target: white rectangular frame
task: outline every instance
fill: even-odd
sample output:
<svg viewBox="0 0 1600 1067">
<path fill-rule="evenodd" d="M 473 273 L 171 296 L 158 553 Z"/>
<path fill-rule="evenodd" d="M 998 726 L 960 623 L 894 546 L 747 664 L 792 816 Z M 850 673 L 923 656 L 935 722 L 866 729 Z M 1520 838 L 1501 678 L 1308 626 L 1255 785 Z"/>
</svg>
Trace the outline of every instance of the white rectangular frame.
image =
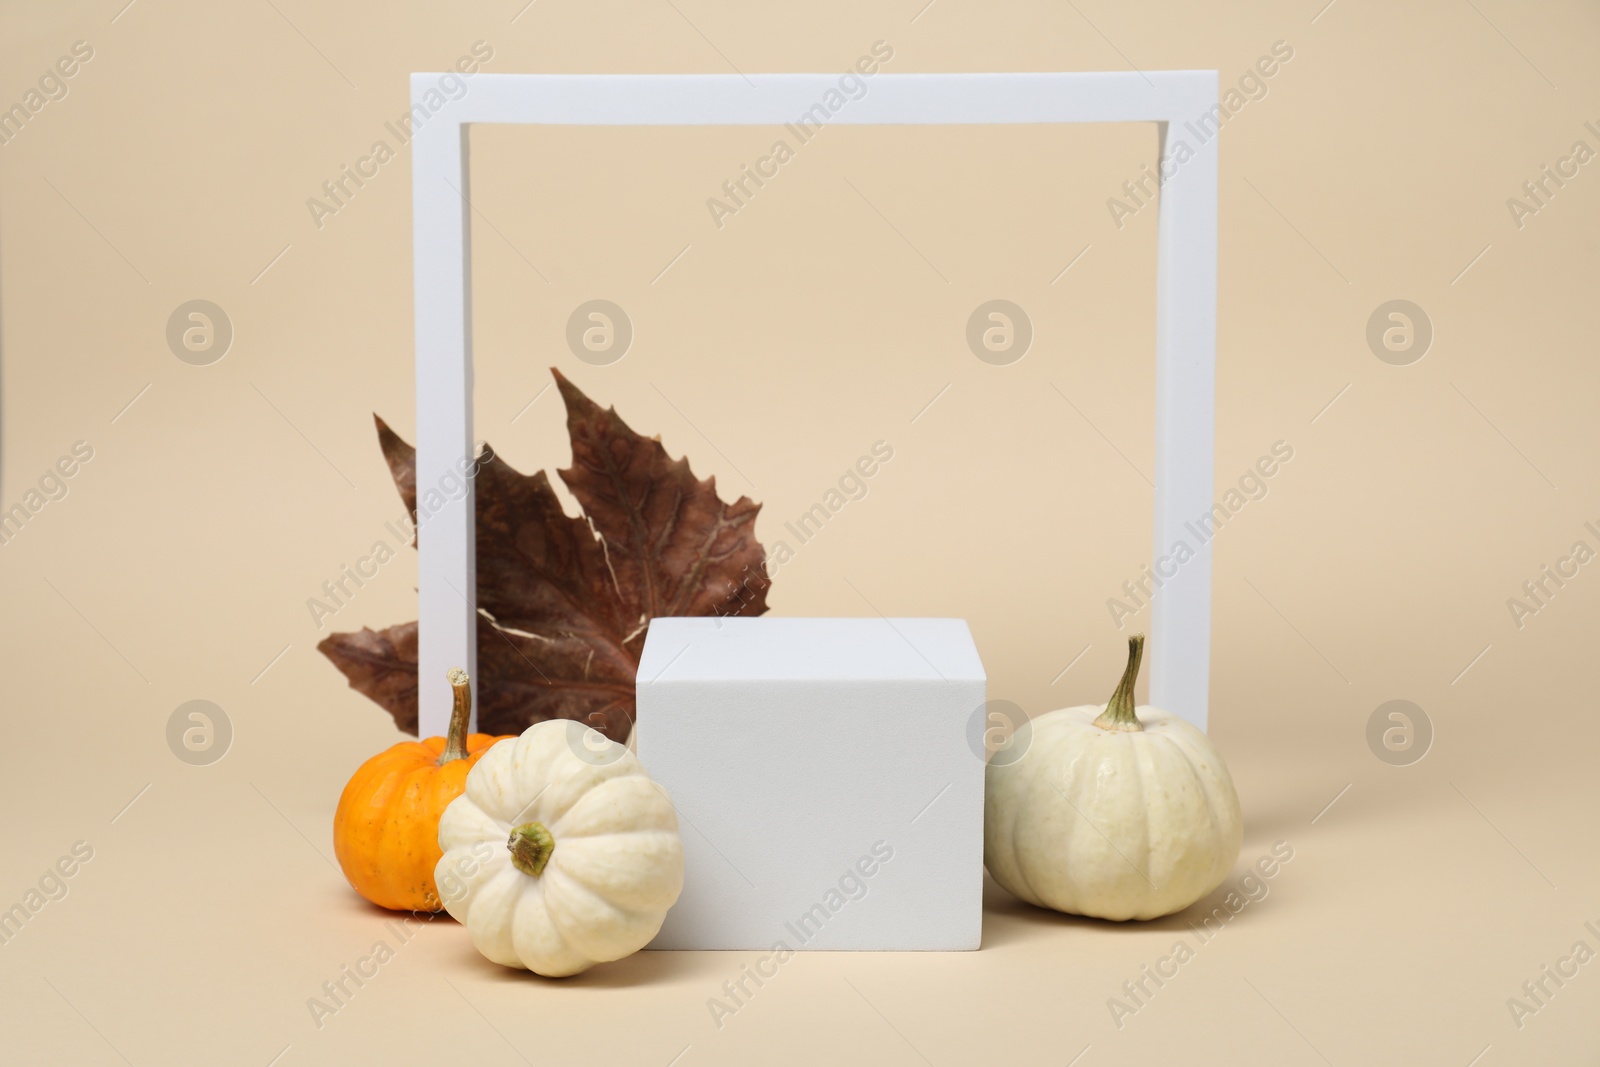
<svg viewBox="0 0 1600 1067">
<path fill-rule="evenodd" d="M 440 104 L 440 73 L 413 73 L 410 97 L 426 116 L 412 140 L 417 412 L 417 487 L 423 492 L 448 480 L 474 454 L 467 128 L 471 124 L 634 126 L 782 126 L 809 111 L 838 81 L 838 74 L 619 75 L 476 74 L 461 97 Z M 1209 514 L 1213 498 L 1218 182 L 1217 136 L 1198 144 L 1163 184 L 1158 212 L 1154 520 L 1154 561 L 1187 536 L 1183 523 Z M 951 125 L 1155 122 L 1164 152 L 1170 124 L 1214 117 L 1219 100 L 1217 71 L 1080 73 L 875 74 L 867 92 L 829 120 L 846 125 Z M 446 670 L 465 665 L 476 683 L 474 496 L 469 478 L 466 493 L 431 515 L 419 539 L 419 726 L 421 737 L 444 734 L 451 704 Z M 1194 557 L 1163 582 L 1153 606 L 1150 664 L 1150 702 L 1206 727 L 1209 678 L 1211 555 L 1209 542 L 1194 547 Z"/>
</svg>

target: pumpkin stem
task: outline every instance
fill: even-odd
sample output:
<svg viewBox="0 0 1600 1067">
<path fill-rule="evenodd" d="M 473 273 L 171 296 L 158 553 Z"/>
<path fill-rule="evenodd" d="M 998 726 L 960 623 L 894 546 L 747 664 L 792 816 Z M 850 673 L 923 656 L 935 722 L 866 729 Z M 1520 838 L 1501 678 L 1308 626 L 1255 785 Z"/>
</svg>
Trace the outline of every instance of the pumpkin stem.
<svg viewBox="0 0 1600 1067">
<path fill-rule="evenodd" d="M 540 877 L 553 852 L 555 845 L 552 835 L 542 823 L 532 822 L 516 827 L 511 831 L 508 843 L 513 865 L 522 872 L 532 877 Z"/>
<path fill-rule="evenodd" d="M 1129 637 L 1128 661 L 1123 674 L 1103 713 L 1092 724 L 1103 729 L 1130 732 L 1138 732 L 1144 729 L 1135 712 L 1134 690 L 1142 659 L 1145 635 L 1139 632 Z"/>
<path fill-rule="evenodd" d="M 455 666 L 446 673 L 453 690 L 454 704 L 446 740 L 446 745 L 438 760 L 440 766 L 467 756 L 467 739 L 472 700 L 469 678 L 464 669 Z"/>
</svg>

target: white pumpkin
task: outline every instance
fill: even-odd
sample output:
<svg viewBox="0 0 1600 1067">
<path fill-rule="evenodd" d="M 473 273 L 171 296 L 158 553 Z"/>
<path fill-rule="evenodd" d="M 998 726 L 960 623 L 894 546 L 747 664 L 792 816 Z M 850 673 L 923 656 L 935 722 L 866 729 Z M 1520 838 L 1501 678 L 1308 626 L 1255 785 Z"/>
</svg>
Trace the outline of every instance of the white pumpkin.
<svg viewBox="0 0 1600 1067">
<path fill-rule="evenodd" d="M 1228 767 L 1201 731 L 1174 714 L 1144 705 L 1134 709 L 1133 692 L 1145 641 L 1142 634 L 1130 638 L 1128 666 L 1108 705 L 1055 710 L 1030 721 L 993 754 L 986 772 L 985 865 L 997 883 L 1026 902 L 1068 913 L 1114 920 L 1151 919 L 1183 910 L 1217 888 L 1231 871 L 1242 844 L 1242 815 Z"/>
<path fill-rule="evenodd" d="M 617 960 L 642 948 L 656 935 L 683 885 L 683 858 L 675 810 L 666 792 L 649 778 L 633 752 L 572 720 L 550 720 L 530 726 L 520 737 L 502 740 L 485 753 L 467 776 L 464 793 L 447 806 L 439 825 L 440 858 L 435 874 L 446 909 L 466 927 L 476 948 L 491 961 L 553 977 L 578 974 L 598 962 Z"/>
</svg>

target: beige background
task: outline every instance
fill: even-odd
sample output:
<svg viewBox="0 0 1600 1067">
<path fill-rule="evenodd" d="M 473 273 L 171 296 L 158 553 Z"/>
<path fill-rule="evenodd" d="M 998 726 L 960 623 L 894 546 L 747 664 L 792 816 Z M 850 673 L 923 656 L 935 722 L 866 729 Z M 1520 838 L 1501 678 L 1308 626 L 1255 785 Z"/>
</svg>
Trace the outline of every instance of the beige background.
<svg viewBox="0 0 1600 1067">
<path fill-rule="evenodd" d="M 7 769 L 0 907 L 10 907 L 80 839 L 95 855 L 0 953 L 0 1039 L 8 1063 L 333 1063 L 454 1057 L 485 1063 L 1040 1063 L 1594 1063 L 1600 965 L 1588 965 L 1518 1030 L 1505 1002 L 1600 922 L 1595 703 L 1600 566 L 1588 565 L 1519 630 L 1505 602 L 1600 522 L 1593 419 L 1598 165 L 1589 164 L 1519 230 L 1505 201 L 1600 123 L 1591 4 L 1455 0 L 1395 5 L 977 4 L 532 3 L 341 5 L 102 0 L 0 9 L 0 106 L 10 106 L 79 39 L 95 56 L 0 154 L 0 507 L 9 507 L 79 439 L 95 456 L 0 555 Z M 1120 928 L 1022 908 L 993 887 L 978 954 L 800 956 L 719 1030 L 705 1004 L 754 955 L 647 953 L 559 984 L 494 968 L 449 924 L 425 926 L 340 1013 L 315 1027 L 305 1001 L 388 933 L 331 866 L 330 815 L 345 777 L 396 733 L 322 658 L 305 601 L 400 513 L 370 428 L 374 410 L 413 435 L 409 158 L 404 152 L 318 229 L 305 203 L 406 109 L 406 72 L 442 69 L 483 39 L 496 72 L 842 71 L 881 38 L 895 48 L 887 71 L 1217 69 L 1230 84 L 1281 39 L 1295 54 L 1226 128 L 1222 148 L 1217 493 L 1282 439 L 1296 454 L 1216 542 L 1212 733 L 1235 773 L 1248 824 L 1242 866 L 1286 840 L 1296 856 L 1236 920 L 1118 1030 L 1106 1001 L 1189 933 L 1184 918 Z M 771 604 L 781 614 L 950 614 L 970 619 L 997 696 L 1034 712 L 1106 698 L 1123 651 L 1104 601 L 1149 558 L 1154 208 L 1114 226 L 1105 203 L 1156 151 L 1152 128 L 826 131 L 719 231 L 704 202 L 779 131 L 479 131 L 473 136 L 480 434 L 522 470 L 566 464 L 559 402 L 543 390 L 552 364 L 724 487 L 765 503 L 757 532 L 768 545 L 876 440 L 891 442 L 896 458 L 777 578 Z M 579 363 L 561 340 L 570 309 L 599 295 L 625 306 L 638 333 L 627 358 L 605 369 Z M 1038 331 L 1032 351 L 1009 368 L 980 364 L 962 340 L 970 310 L 997 295 L 1025 306 Z M 205 368 L 179 362 L 163 339 L 168 314 L 194 297 L 221 304 L 237 332 L 226 358 Z M 1372 310 L 1395 297 L 1420 303 L 1436 329 L 1427 357 L 1405 368 L 1379 362 L 1363 338 Z M 167 750 L 167 717 L 196 697 L 224 707 L 236 734 L 224 760 L 191 768 Z M 1372 710 L 1395 697 L 1421 705 L 1437 734 L 1421 763 L 1386 766 L 1364 740 Z M 403 555 L 332 620 L 338 630 L 414 619 L 414 557 Z"/>
</svg>

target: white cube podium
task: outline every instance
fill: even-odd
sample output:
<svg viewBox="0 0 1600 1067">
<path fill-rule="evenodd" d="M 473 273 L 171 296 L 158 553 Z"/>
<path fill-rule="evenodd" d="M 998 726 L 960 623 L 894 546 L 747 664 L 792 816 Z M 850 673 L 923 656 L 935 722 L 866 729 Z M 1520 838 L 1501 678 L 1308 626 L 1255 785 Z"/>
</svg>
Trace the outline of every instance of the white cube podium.
<svg viewBox="0 0 1600 1067">
<path fill-rule="evenodd" d="M 685 888 L 651 947 L 657 949 L 770 949 L 781 941 L 790 950 L 976 950 L 981 940 L 984 750 L 970 741 L 972 722 L 982 723 L 986 677 L 969 630 L 962 619 L 758 618 L 655 618 L 650 624 L 637 680 L 637 751 L 648 773 L 668 790 L 678 811 L 685 858 Z"/>
</svg>

